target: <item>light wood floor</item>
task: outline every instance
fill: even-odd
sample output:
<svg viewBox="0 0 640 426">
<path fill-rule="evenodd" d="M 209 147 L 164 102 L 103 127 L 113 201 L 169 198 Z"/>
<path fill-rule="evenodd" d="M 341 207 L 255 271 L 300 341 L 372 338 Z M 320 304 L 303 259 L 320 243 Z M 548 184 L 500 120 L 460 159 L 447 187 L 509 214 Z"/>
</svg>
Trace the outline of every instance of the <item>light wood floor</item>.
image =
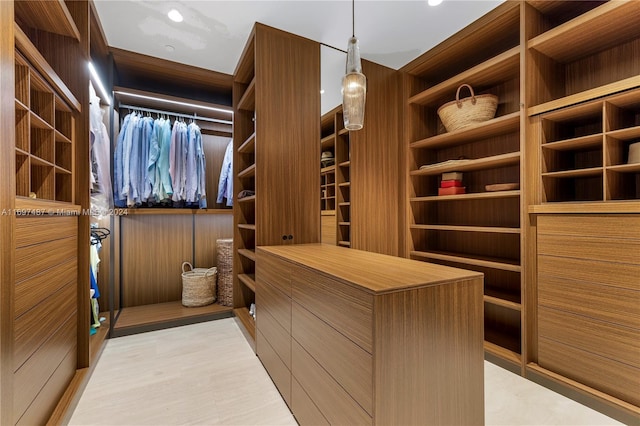
<svg viewBox="0 0 640 426">
<path fill-rule="evenodd" d="M 70 425 L 296 425 L 295 421 L 262 366 L 246 342 L 233 318 L 220 320 L 119 338 L 109 340 L 90 380 L 70 421 Z M 487 425 L 615 425 L 620 423 L 549 390 L 489 363 L 485 363 L 485 401 Z"/>
</svg>

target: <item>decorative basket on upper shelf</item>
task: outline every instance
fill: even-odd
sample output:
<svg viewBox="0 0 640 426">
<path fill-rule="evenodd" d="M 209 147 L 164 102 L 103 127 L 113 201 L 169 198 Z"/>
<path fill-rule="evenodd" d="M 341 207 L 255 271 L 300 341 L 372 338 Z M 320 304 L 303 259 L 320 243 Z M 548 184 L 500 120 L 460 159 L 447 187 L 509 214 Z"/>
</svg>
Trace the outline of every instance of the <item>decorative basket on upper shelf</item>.
<svg viewBox="0 0 640 426">
<path fill-rule="evenodd" d="M 492 119 L 495 115 L 498 102 L 497 96 L 490 94 L 475 95 L 473 88 L 467 84 L 463 84 L 458 87 L 455 100 L 446 103 L 437 110 L 439 116 L 447 131 L 450 132 L 472 124 L 486 121 Z M 465 87 L 469 89 L 471 96 L 466 98 L 460 99 L 460 90 Z"/>
</svg>

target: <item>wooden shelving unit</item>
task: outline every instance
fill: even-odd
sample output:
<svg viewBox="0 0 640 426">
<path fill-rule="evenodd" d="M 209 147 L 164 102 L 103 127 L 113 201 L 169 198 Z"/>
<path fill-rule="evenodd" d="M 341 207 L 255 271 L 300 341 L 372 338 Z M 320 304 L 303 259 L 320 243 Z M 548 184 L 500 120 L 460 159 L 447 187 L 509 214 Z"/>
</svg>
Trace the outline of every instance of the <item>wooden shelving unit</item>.
<svg viewBox="0 0 640 426">
<path fill-rule="evenodd" d="M 320 201 L 328 212 L 336 194 L 331 169 L 322 170 L 323 181 L 321 185 L 320 147 L 330 148 L 331 138 L 325 138 L 321 145 L 319 102 L 319 47 L 317 43 L 256 23 L 236 68 L 233 85 L 234 125 L 234 189 L 236 196 L 234 212 L 233 308 L 239 323 L 253 346 L 256 338 L 256 320 L 249 313 L 252 304 L 256 304 L 256 246 L 290 244 L 320 242 Z M 238 200 L 236 195 L 244 190 L 254 191 L 254 195 Z M 296 61 L 291 61 L 291 51 L 297 52 Z M 321 186 L 327 192 L 321 200 Z"/>
<path fill-rule="evenodd" d="M 527 344 L 526 373 L 559 384 L 556 390 L 591 401 L 607 414 L 625 423 L 635 423 L 640 416 L 640 402 L 636 391 L 640 383 L 634 373 L 622 373 L 628 364 L 626 345 L 640 340 L 640 331 L 631 331 L 625 317 L 610 319 L 607 312 L 624 310 L 625 298 L 616 296 L 612 306 L 590 300 L 591 295 L 604 301 L 612 284 L 619 293 L 638 286 L 631 278 L 625 278 L 628 269 L 637 269 L 639 262 L 621 255 L 617 244 L 637 244 L 640 203 L 640 163 L 629 163 L 629 146 L 640 141 L 640 61 L 634 52 L 640 49 L 640 6 L 634 1 L 579 2 L 565 1 L 546 2 L 527 1 L 525 13 L 525 72 L 528 149 L 526 155 L 527 196 L 530 201 L 527 210 L 535 227 L 530 231 L 538 246 L 527 256 L 529 277 L 523 310 L 527 319 Z M 622 334 L 628 331 L 615 348 L 608 344 Z M 596 331 L 606 322 L 606 330 Z"/>
<path fill-rule="evenodd" d="M 521 141 L 520 44 L 519 33 L 520 5 L 507 2 L 465 30 L 474 36 L 452 38 L 403 68 L 406 72 L 407 102 L 405 133 L 408 147 L 409 201 L 408 254 L 414 259 L 479 271 L 485 273 L 485 350 L 520 372 L 522 348 L 522 258 L 523 244 L 521 211 L 523 202 L 520 189 L 487 193 L 485 185 L 501 183 L 520 183 L 523 146 Z M 437 114 L 438 107 L 455 98 L 456 89 L 463 83 L 471 84 L 476 94 L 490 93 L 498 96 L 499 103 L 495 118 L 447 133 Z M 437 196 L 443 172 L 462 172 L 466 194 Z M 470 38 L 486 39 L 487 43 L 471 42 Z"/>
<path fill-rule="evenodd" d="M 336 221 L 337 225 L 336 230 L 336 244 L 342 247 L 351 247 L 351 191 L 350 156 L 351 152 L 350 147 L 350 136 L 348 131 L 344 128 L 344 124 L 341 107 L 335 114 L 335 131 L 336 135 L 335 144 L 336 172 Z"/>
<path fill-rule="evenodd" d="M 29 40 L 22 40 L 19 44 L 24 49 L 15 51 L 15 76 L 16 134 L 15 152 L 16 160 L 16 197 L 23 197 L 54 201 L 70 204 L 74 202 L 74 172 L 75 138 L 74 131 L 75 115 L 78 111 L 71 108 L 62 98 L 62 94 L 70 91 L 65 87 L 52 87 L 41 75 L 31 62 L 43 60 L 34 51 L 34 47 L 26 47 Z M 60 80 L 55 74 L 50 80 L 56 81 Z"/>
</svg>

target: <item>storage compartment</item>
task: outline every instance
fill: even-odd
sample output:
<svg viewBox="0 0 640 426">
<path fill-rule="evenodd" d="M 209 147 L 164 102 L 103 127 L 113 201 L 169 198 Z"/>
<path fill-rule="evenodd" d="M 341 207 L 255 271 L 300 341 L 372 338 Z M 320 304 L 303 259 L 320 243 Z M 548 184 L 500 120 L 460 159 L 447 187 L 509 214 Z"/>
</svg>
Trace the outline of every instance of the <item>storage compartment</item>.
<svg viewBox="0 0 640 426">
<path fill-rule="evenodd" d="M 29 142 L 30 140 L 30 127 L 29 112 L 25 110 L 16 109 L 15 113 L 16 129 L 16 135 L 15 144 L 16 148 L 25 152 L 29 152 L 30 146 Z"/>
<path fill-rule="evenodd" d="M 72 177 L 71 173 L 60 169 L 56 168 L 55 173 L 55 184 L 56 190 L 55 195 L 55 200 L 63 202 L 72 202 L 73 198 L 73 186 Z"/>
<path fill-rule="evenodd" d="M 37 198 L 52 200 L 55 199 L 55 175 L 53 166 L 40 163 L 33 157 L 31 159 L 31 192 L 35 193 Z"/>
<path fill-rule="evenodd" d="M 414 218 L 417 225 L 426 224 L 440 226 L 494 227 L 519 229 L 520 225 L 520 202 L 519 197 L 476 199 L 461 199 L 450 202 L 415 202 L 411 203 Z"/>
<path fill-rule="evenodd" d="M 545 197 L 543 201 L 548 202 L 589 201 L 601 201 L 603 198 L 603 179 L 601 170 L 593 170 L 594 176 L 559 177 L 545 176 L 542 179 Z"/>
<path fill-rule="evenodd" d="M 55 129 L 67 138 L 70 139 L 72 138 L 72 132 L 74 120 L 72 114 L 67 110 L 62 101 L 56 98 L 55 123 Z"/>
<path fill-rule="evenodd" d="M 65 142 L 55 142 L 55 165 L 67 171 L 68 172 L 72 172 L 73 148 L 72 144 Z"/>
<path fill-rule="evenodd" d="M 30 103 L 29 100 L 30 89 L 29 78 L 29 69 L 23 61 L 22 57 L 16 56 L 15 71 L 15 99 L 25 106 L 23 107 L 29 108 Z"/>
<path fill-rule="evenodd" d="M 548 149 L 544 144 L 542 151 L 542 173 L 558 172 L 563 171 L 587 169 L 594 168 L 598 168 L 602 167 L 603 156 L 602 145 L 602 138 L 598 138 L 595 142 L 587 144 L 571 149 Z"/>
<path fill-rule="evenodd" d="M 551 113 L 543 116 L 542 123 L 542 143 L 545 144 L 592 135 L 603 133 L 602 104 L 598 102 L 583 107 L 569 108 L 557 113 Z"/>
<path fill-rule="evenodd" d="M 16 195 L 25 197 L 29 196 L 30 186 L 30 167 L 29 156 L 19 152 L 16 152 Z"/>
<path fill-rule="evenodd" d="M 54 123 L 54 98 L 53 93 L 49 91 L 44 83 L 33 75 L 31 77 L 30 107 L 31 111 L 38 115 L 43 120 L 48 124 L 53 127 Z"/>
<path fill-rule="evenodd" d="M 518 311 L 490 303 L 485 302 L 484 306 L 485 314 L 484 326 L 485 340 L 516 353 L 521 355 L 521 337 L 520 333 L 521 327 L 521 313 Z"/>
<path fill-rule="evenodd" d="M 49 163 L 54 164 L 55 156 L 55 144 L 53 130 L 47 129 L 41 129 L 33 127 L 31 129 L 31 154 Z"/>
<path fill-rule="evenodd" d="M 607 200 L 640 200 L 640 162 L 634 166 L 622 171 L 607 170 Z"/>
</svg>

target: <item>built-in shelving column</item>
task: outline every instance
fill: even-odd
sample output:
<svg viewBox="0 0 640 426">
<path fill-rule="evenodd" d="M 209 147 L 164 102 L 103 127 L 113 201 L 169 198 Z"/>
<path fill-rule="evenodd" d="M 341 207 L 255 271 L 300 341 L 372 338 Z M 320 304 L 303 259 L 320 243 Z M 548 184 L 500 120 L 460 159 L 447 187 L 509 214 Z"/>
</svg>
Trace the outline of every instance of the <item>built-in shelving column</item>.
<svg viewBox="0 0 640 426">
<path fill-rule="evenodd" d="M 484 313 L 485 350 L 487 357 L 519 373 L 522 368 L 522 262 L 520 166 L 521 157 L 520 58 L 520 4 L 507 2 L 461 32 L 403 68 L 406 73 L 407 123 L 409 186 L 409 254 L 411 258 L 484 272 Z M 456 91 L 462 83 L 471 85 L 476 94 L 493 94 L 499 98 L 495 118 L 447 132 L 437 113 L 439 107 L 455 98 Z M 444 173 L 460 172 L 465 192 L 457 195 L 438 195 Z M 494 184 L 509 184 L 498 190 L 493 189 Z M 463 162 L 450 162 L 462 158 Z"/>
<path fill-rule="evenodd" d="M 336 172 L 336 195 L 337 245 L 344 247 L 351 247 L 351 182 L 350 167 L 351 163 L 350 148 L 350 138 L 349 131 L 344 128 L 344 124 L 342 112 L 340 111 L 335 114 L 335 132 L 336 137 L 335 142 Z"/>
</svg>

